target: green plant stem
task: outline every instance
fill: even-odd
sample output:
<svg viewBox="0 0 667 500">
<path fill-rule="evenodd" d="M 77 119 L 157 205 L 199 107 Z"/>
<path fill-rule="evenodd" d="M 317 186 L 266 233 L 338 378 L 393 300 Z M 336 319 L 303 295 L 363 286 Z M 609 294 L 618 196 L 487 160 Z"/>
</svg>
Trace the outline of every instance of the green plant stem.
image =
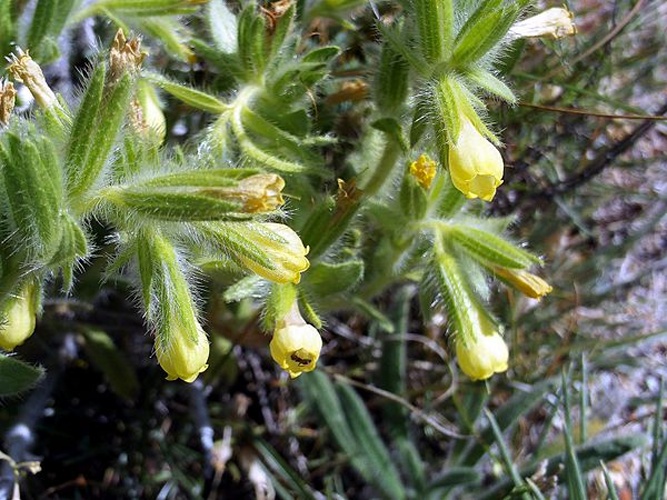
<svg viewBox="0 0 667 500">
<path fill-rule="evenodd" d="M 398 143 L 389 139 L 388 139 L 385 145 L 384 151 L 372 176 L 365 185 L 362 186 L 364 197 L 369 198 L 378 193 L 387 179 L 391 177 L 391 173 L 400 154 L 400 147 Z"/>
</svg>

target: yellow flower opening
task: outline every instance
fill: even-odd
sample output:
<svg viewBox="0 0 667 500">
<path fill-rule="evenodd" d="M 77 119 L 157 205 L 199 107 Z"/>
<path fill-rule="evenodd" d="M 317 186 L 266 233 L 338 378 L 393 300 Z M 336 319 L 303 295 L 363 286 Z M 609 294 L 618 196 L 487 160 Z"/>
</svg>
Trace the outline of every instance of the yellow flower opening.
<svg viewBox="0 0 667 500">
<path fill-rule="evenodd" d="M 428 155 L 422 153 L 417 160 L 412 162 L 409 167 L 409 172 L 425 190 L 429 189 L 437 171 L 437 166 L 435 161 L 431 159 Z"/>
<path fill-rule="evenodd" d="M 553 289 L 547 282 L 538 276 L 524 270 L 517 269 L 495 268 L 494 270 L 497 276 L 511 286 L 515 288 L 528 297 L 539 300 L 546 295 L 550 293 Z"/>
<path fill-rule="evenodd" d="M 496 188 L 502 184 L 504 166 L 502 157 L 496 147 L 480 133 L 468 119 L 462 116 L 462 123 L 456 144 L 450 145 L 448 157 L 450 175 L 454 186 L 468 198 L 479 198 L 485 201 L 492 201 L 496 192 Z"/>
<path fill-rule="evenodd" d="M 495 330 L 488 334 L 484 333 L 479 333 L 465 340 L 459 337 L 455 338 L 457 361 L 462 371 L 473 380 L 484 380 L 489 378 L 495 373 L 500 373 L 508 370 L 508 359 L 509 355 L 507 346 L 502 337 Z"/>
<path fill-rule="evenodd" d="M 22 289 L 18 295 L 11 297 L 5 305 L 2 316 L 2 323 L 0 323 L 0 348 L 9 351 L 22 344 L 31 336 L 34 331 L 36 324 L 36 315 L 35 296 L 36 290 L 34 284 L 28 283 Z"/>
<path fill-rule="evenodd" d="M 167 380 L 181 379 L 189 383 L 193 382 L 201 372 L 205 371 L 208 367 L 207 361 L 209 356 L 209 344 L 206 334 L 199 324 L 195 322 L 196 326 L 194 333 L 184 328 L 175 328 L 169 333 L 167 341 L 160 343 L 156 343 L 156 355 L 159 363 L 167 375 Z"/>
<path fill-rule="evenodd" d="M 300 376 L 303 372 L 309 372 L 315 369 L 322 346 L 322 339 L 317 329 L 311 325 L 307 324 L 301 316 L 296 303 L 285 319 L 279 322 L 269 346 L 271 355 L 275 362 L 293 378 Z"/>
</svg>

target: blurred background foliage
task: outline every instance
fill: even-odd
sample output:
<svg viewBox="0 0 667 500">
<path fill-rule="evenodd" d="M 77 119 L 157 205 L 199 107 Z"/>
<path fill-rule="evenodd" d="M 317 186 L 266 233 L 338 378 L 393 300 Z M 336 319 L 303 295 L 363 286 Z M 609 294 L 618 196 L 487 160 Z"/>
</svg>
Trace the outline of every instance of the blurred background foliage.
<svg viewBox="0 0 667 500">
<path fill-rule="evenodd" d="M 40 461 L 42 471 L 34 475 L 18 464 L 22 498 L 499 498 L 663 498 L 667 449 L 663 415 L 667 274 L 664 270 L 667 241 L 666 157 L 667 65 L 667 4 L 649 0 L 573 0 L 567 4 L 575 16 L 578 36 L 561 40 L 521 40 L 506 48 L 502 68 L 520 99 L 518 106 L 488 102 L 504 143 L 505 183 L 486 210 L 495 216 L 513 216 L 512 235 L 545 259 L 544 271 L 555 291 L 539 303 L 502 287 L 493 291 L 493 310 L 505 325 L 512 361 L 507 375 L 476 383 L 459 378 L 446 348 L 445 319 L 436 313 L 425 326 L 420 316 L 416 286 L 408 282 L 346 304 L 326 297 L 317 304 L 324 317 L 324 348 L 319 369 L 289 383 L 267 357 L 267 339 L 255 326 L 258 312 L 250 300 L 233 301 L 247 290 L 210 282 L 206 318 L 212 344 L 210 367 L 196 383 L 169 382 L 151 357 L 152 346 L 127 284 L 119 278 L 100 285 L 102 262 L 92 261 L 85 273 L 78 275 L 74 295 L 63 298 L 56 282 L 47 293 L 36 334 L 17 351 L 20 358 L 46 368 L 35 388 L 19 397 L 5 396 L 0 406 L 0 423 L 8 456 Z M 39 31 L 28 28 L 43 2 L 1 0 L 0 22 L 17 15 L 32 54 L 43 66 L 49 83 L 63 96 L 76 98 L 91 57 L 110 41 L 119 26 L 141 35 L 150 57 L 144 63 L 163 77 L 223 96 L 232 93 L 234 78 L 245 77 L 220 48 L 226 41 L 209 39 L 210 14 L 223 3 L 173 1 L 170 8 L 151 11 L 151 2 L 57 0 L 69 17 L 51 20 Z M 315 137 L 336 137 L 337 143 L 318 142 L 321 153 L 291 151 L 299 162 L 319 156 L 320 166 L 345 177 L 349 155 L 367 131 L 372 104 L 368 89 L 380 48 L 376 20 L 397 17 L 401 8 L 389 2 L 301 0 L 296 3 L 300 29 L 299 53 L 335 44 L 341 50 L 323 83 L 309 92 Z M 212 120 L 209 112 L 199 111 L 166 93 L 161 95 L 169 145 L 194 144 Z M 16 445 L 17 422 L 33 430 L 34 442 Z M 0 25 L 0 53 L 12 52 L 9 33 Z M 5 488 L 14 471 L 6 460 L 3 475 Z M 357 276 L 354 268 L 340 268 L 340 278 Z M 272 16 L 280 6 L 275 3 L 261 6 Z M 287 127 L 298 124 L 298 113 L 286 119 Z M 345 248 L 355 249 L 353 231 Z M 242 6 L 230 1 L 232 13 Z"/>
</svg>

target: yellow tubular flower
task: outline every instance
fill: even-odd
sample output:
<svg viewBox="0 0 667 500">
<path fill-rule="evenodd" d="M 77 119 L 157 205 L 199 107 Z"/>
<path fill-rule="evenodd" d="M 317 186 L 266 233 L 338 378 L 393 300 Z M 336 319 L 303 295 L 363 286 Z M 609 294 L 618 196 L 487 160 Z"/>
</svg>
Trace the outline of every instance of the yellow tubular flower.
<svg viewBox="0 0 667 500">
<path fill-rule="evenodd" d="M 524 270 L 518 269 L 511 269 L 496 267 L 494 270 L 497 276 L 510 285 L 515 288 L 528 297 L 533 298 L 538 300 L 550 293 L 553 289 L 547 282 L 538 276 Z"/>
<path fill-rule="evenodd" d="M 207 361 L 209 356 L 209 344 L 206 334 L 199 324 L 195 323 L 196 327 L 194 332 L 190 332 L 183 328 L 175 328 L 169 334 L 168 341 L 160 344 L 156 344 L 156 355 L 159 363 L 167 374 L 167 380 L 175 380 L 179 378 L 189 383 L 193 382 L 201 372 L 205 371 L 208 367 Z"/>
<path fill-rule="evenodd" d="M 261 223 L 251 227 L 248 236 L 250 240 L 258 246 L 264 253 L 273 266 L 269 268 L 258 260 L 254 260 L 247 255 L 240 254 L 238 257 L 245 267 L 266 279 L 279 283 L 299 283 L 301 273 L 308 269 L 310 264 L 306 256 L 309 250 L 302 242 L 296 232 L 284 224 L 274 223 Z"/>
<path fill-rule="evenodd" d="M 319 357 L 322 346 L 322 339 L 317 329 L 311 325 L 307 324 L 301 316 L 296 302 L 291 311 L 283 321 L 279 322 L 269 346 L 271 355 L 275 362 L 283 369 L 288 372 L 291 378 L 295 378 L 306 372 L 314 370 Z"/>
<path fill-rule="evenodd" d="M 495 330 L 488 334 L 479 334 L 469 339 L 465 342 L 459 339 L 455 339 L 457 360 L 462 371 L 473 380 L 484 380 L 489 378 L 495 373 L 500 373 L 506 371 L 508 367 L 508 359 L 509 355 L 507 346 L 503 339 Z"/>
<path fill-rule="evenodd" d="M 35 299 L 34 301 L 35 287 L 32 283 L 28 283 L 23 288 L 18 296 L 11 297 L 5 305 L 3 312 L 3 319 L 0 325 L 0 348 L 9 351 L 22 344 L 31 336 L 35 328 L 36 322 Z"/>
<path fill-rule="evenodd" d="M 480 198 L 485 201 L 492 201 L 495 195 L 496 188 L 502 184 L 504 166 L 502 157 L 499 151 L 490 141 L 483 137 L 470 121 L 462 116 L 462 123 L 456 144 L 450 145 L 448 157 L 450 175 L 454 186 L 468 198 Z"/>
</svg>

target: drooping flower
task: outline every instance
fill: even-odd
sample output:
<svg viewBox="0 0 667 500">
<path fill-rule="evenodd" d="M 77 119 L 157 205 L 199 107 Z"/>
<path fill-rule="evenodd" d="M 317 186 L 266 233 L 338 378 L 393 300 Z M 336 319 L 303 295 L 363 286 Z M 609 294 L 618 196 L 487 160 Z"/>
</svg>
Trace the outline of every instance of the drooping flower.
<svg viewBox="0 0 667 500">
<path fill-rule="evenodd" d="M 209 356 L 209 344 L 206 334 L 199 324 L 195 321 L 196 328 L 192 329 L 172 327 L 163 340 L 156 343 L 156 355 L 159 363 L 167 374 L 167 380 L 175 380 L 179 378 L 189 383 L 193 382 L 201 372 L 205 371 L 208 367 L 207 361 Z"/>
<path fill-rule="evenodd" d="M 484 380 L 489 378 L 495 373 L 500 373 L 506 371 L 508 367 L 508 359 L 509 355 L 507 346 L 500 334 L 494 330 L 487 332 L 478 332 L 474 335 L 464 340 L 459 338 L 455 339 L 457 360 L 462 371 L 473 380 Z"/>
<path fill-rule="evenodd" d="M 23 287 L 18 295 L 10 297 L 4 307 L 0 325 L 0 348 L 9 351 L 22 344 L 31 336 L 34 331 L 36 324 L 36 307 L 35 294 L 36 292 L 34 284 L 29 282 Z"/>
<path fill-rule="evenodd" d="M 480 198 L 485 201 L 492 201 L 495 195 L 496 188 L 502 184 L 504 166 L 502 156 L 496 147 L 480 133 L 477 129 L 466 117 L 461 116 L 461 125 L 456 143 L 449 146 L 448 159 L 450 176 L 454 186 L 468 198 Z"/>
<path fill-rule="evenodd" d="M 283 320 L 279 321 L 269 346 L 271 355 L 275 362 L 283 369 L 287 371 L 291 378 L 296 378 L 302 373 L 314 370 L 319 357 L 322 346 L 322 339 L 317 329 L 311 325 L 307 324 L 299 312 L 296 302 L 290 312 Z"/>
</svg>

